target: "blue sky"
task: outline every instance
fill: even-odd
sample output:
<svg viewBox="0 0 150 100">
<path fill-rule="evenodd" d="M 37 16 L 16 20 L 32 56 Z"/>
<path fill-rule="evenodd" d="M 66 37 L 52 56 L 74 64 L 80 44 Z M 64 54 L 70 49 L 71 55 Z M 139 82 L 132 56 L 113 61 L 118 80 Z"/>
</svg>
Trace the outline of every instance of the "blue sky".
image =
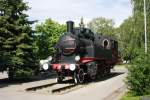
<svg viewBox="0 0 150 100">
<path fill-rule="evenodd" d="M 130 0 L 24 0 L 30 4 L 28 5 L 32 8 L 27 12 L 29 14 L 29 18 L 32 20 L 38 20 L 41 22 L 42 22 L 47 18 L 51 18 L 60 23 L 64 23 L 68 20 L 72 20 L 76 22 L 78 24 L 81 18 L 82 17 L 83 17 L 86 23 L 93 19 L 94 18 L 99 17 L 103 17 L 112 19 L 116 22 L 115 26 L 119 26 L 123 21 L 125 19 L 132 14 L 132 10 Z"/>
</svg>

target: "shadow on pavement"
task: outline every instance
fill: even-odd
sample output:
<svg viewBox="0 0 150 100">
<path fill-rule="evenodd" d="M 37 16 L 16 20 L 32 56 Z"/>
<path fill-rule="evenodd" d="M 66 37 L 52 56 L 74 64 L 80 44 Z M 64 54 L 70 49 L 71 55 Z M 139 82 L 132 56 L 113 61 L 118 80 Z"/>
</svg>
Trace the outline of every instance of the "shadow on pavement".
<svg viewBox="0 0 150 100">
<path fill-rule="evenodd" d="M 0 79 L 0 88 L 2 88 L 6 87 L 10 85 L 15 85 L 25 83 L 33 82 L 43 80 L 51 79 L 56 78 L 56 73 L 46 73 L 38 75 L 34 76 L 30 77 L 32 78 L 21 79 L 17 79 L 11 80 L 8 78 L 6 78 Z"/>
<path fill-rule="evenodd" d="M 98 77 L 97 79 L 92 81 L 93 80 L 90 80 L 87 76 L 85 82 L 83 85 L 85 84 L 86 85 L 91 83 L 104 81 L 112 78 L 123 74 L 126 72 L 113 72 L 109 74 L 102 77 Z M 74 80 L 72 79 L 68 79 L 70 80 L 65 80 L 61 83 L 59 84 L 69 84 L 67 83 L 71 84 L 74 84 Z"/>
<path fill-rule="evenodd" d="M 2 88 L 6 87 L 10 85 L 13 85 L 25 83 L 38 81 L 43 80 L 51 79 L 56 78 L 56 73 L 52 73 L 54 74 L 39 76 L 35 76 L 31 78 L 27 79 L 23 79 L 19 80 L 20 79 L 16 80 L 9 80 L 8 78 L 2 79 L 0 79 L 0 88 Z M 108 75 L 102 77 L 98 77 L 96 80 L 92 81 L 88 78 L 86 78 L 86 80 L 84 84 L 82 85 L 87 85 L 91 83 L 99 82 L 107 80 L 120 75 L 125 73 L 123 72 L 113 72 Z M 69 80 L 65 80 L 61 83 L 59 84 L 69 84 L 67 83 L 71 84 L 74 84 L 74 80 L 72 79 L 67 79 Z"/>
</svg>

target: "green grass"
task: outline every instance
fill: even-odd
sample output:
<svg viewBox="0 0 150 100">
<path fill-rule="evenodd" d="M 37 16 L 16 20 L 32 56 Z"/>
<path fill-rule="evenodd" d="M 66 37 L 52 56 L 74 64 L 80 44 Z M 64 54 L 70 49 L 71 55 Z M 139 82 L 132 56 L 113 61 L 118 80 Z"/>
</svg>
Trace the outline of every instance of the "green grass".
<svg viewBox="0 0 150 100">
<path fill-rule="evenodd" d="M 132 93 L 128 92 L 119 100 L 140 100 L 140 96 L 134 96 Z"/>
<path fill-rule="evenodd" d="M 124 96 L 119 100 L 140 100 L 140 98 L 135 96 L 136 97 L 132 96 L 134 97 L 130 96 Z"/>
<path fill-rule="evenodd" d="M 136 96 L 131 93 L 133 92 L 127 92 L 125 95 L 124 94 L 120 100 L 142 100 L 140 98 L 142 97 L 140 96 Z M 144 95 L 149 98 L 150 98 L 150 95 Z"/>
</svg>

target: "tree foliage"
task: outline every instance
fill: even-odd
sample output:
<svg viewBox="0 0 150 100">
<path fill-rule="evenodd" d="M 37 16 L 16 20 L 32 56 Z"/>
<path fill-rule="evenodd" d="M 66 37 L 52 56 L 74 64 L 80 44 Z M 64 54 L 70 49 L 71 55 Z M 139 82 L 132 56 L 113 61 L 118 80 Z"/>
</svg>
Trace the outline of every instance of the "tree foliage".
<svg viewBox="0 0 150 100">
<path fill-rule="evenodd" d="M 44 59 L 48 57 L 48 56 L 53 54 L 55 52 L 54 47 L 59 38 L 62 34 L 63 33 L 64 33 L 66 29 L 65 25 L 60 25 L 60 24 L 56 22 L 51 19 L 47 19 L 45 22 L 38 25 L 36 27 L 37 37 L 36 35 L 37 40 L 36 41 L 37 51 L 37 55 L 39 59 Z"/>
<path fill-rule="evenodd" d="M 145 39 L 144 28 L 144 18 L 143 7 L 144 1 L 142 0 L 131 0 L 133 7 L 133 15 L 127 19 L 125 20 L 124 21 L 117 30 L 120 35 L 119 39 L 122 56 L 125 60 L 131 60 L 135 58 L 137 54 L 138 49 L 144 48 Z M 150 8 L 148 4 L 150 4 L 150 1 L 148 0 L 146 0 L 147 19 L 147 36 L 148 44 L 148 48 L 150 47 L 149 43 L 150 37 L 150 10 L 149 10 Z M 149 49 L 148 50 L 149 52 Z"/>
<path fill-rule="evenodd" d="M 142 43 L 143 41 L 142 45 L 144 42 L 144 9 L 143 11 L 144 7 L 144 0 L 131 0 L 133 7 L 133 15 L 135 22 L 135 31 L 138 35 L 139 33 L 142 38 Z M 146 12 L 147 16 L 146 15 L 147 19 L 147 32 L 148 46 L 150 46 L 149 44 L 150 42 L 150 0 L 145 0 L 146 2 L 146 6 L 145 4 L 146 8 Z"/>
<path fill-rule="evenodd" d="M 134 14 L 139 13 L 143 13 L 145 11 L 143 10 L 144 4 L 144 0 L 131 0 L 131 2 L 133 6 L 133 8 Z M 146 8 L 147 14 L 148 16 L 150 13 L 150 1 L 149 0 L 145 0 L 146 4 Z"/>
<path fill-rule="evenodd" d="M 140 48 L 142 43 L 140 34 L 136 34 L 135 30 L 134 17 L 129 17 L 128 19 L 124 20 L 124 21 L 117 30 L 117 31 L 119 34 L 118 41 L 119 39 L 119 47 L 121 51 L 121 55 L 124 60 L 131 60 L 135 57 L 136 53 L 136 50 L 139 49 L 139 46 Z"/>
<path fill-rule="evenodd" d="M 97 18 L 92 19 L 92 21 L 88 23 L 88 27 L 94 32 L 102 35 L 112 36 L 116 35 L 114 33 L 114 21 L 112 19 L 108 19 L 101 17 Z"/>
<path fill-rule="evenodd" d="M 18 75 L 13 73 L 20 73 L 20 71 L 18 70 L 22 69 L 23 71 L 21 72 L 27 71 L 32 73 L 33 70 L 31 69 L 35 69 L 35 61 L 33 51 L 33 32 L 30 26 L 33 22 L 28 20 L 28 15 L 25 14 L 24 11 L 27 11 L 29 8 L 27 4 L 28 3 L 23 2 L 23 0 L 0 0 L 0 62 L 1 66 L 2 66 L 11 70 L 8 72 L 12 73 L 10 74 L 11 76 L 14 75 L 14 76 Z"/>
</svg>

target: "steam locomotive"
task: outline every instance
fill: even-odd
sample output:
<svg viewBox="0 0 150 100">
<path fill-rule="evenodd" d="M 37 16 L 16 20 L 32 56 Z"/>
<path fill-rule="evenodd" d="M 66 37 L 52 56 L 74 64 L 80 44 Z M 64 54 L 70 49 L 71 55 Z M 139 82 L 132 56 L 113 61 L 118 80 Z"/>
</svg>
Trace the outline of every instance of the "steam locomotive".
<svg viewBox="0 0 150 100">
<path fill-rule="evenodd" d="M 49 56 L 48 58 L 44 60 L 40 60 L 40 64 L 44 70 L 53 70 L 57 72 L 57 76 L 56 80 L 59 84 L 60 83 L 62 82 L 64 78 L 69 76 L 73 78 L 75 83 L 81 83 L 85 82 L 85 77 L 87 77 L 91 80 L 95 80 L 98 75 L 102 76 L 106 74 L 109 74 L 111 69 L 118 61 L 118 42 L 113 39 L 112 38 L 95 34 L 89 29 L 84 27 L 84 26 L 83 22 L 80 23 L 80 27 L 74 28 L 74 22 L 72 21 L 68 21 L 67 24 L 67 32 L 62 35 L 57 43 L 55 47 L 56 51 L 56 52 L 53 56 Z"/>
</svg>

